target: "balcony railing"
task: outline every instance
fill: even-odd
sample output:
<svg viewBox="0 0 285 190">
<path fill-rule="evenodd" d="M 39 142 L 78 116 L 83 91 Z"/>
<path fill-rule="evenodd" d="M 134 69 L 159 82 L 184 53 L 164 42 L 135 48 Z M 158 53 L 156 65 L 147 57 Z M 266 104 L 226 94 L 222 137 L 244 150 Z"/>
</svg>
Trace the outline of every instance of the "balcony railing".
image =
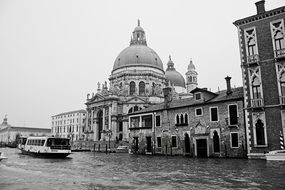
<svg viewBox="0 0 285 190">
<path fill-rule="evenodd" d="M 255 108 L 262 107 L 264 106 L 263 99 L 261 98 L 257 99 L 252 99 L 251 102 L 251 107 Z"/>
<path fill-rule="evenodd" d="M 259 60 L 259 55 L 258 54 L 254 54 L 254 55 L 247 56 L 247 63 L 249 64 L 253 63 L 257 63 Z"/>
<path fill-rule="evenodd" d="M 280 96 L 279 99 L 280 99 L 280 103 L 281 105 L 285 105 L 285 96 Z"/>
<path fill-rule="evenodd" d="M 278 58 L 285 57 L 285 49 L 278 49 L 280 50 L 275 50 L 275 58 Z"/>
</svg>

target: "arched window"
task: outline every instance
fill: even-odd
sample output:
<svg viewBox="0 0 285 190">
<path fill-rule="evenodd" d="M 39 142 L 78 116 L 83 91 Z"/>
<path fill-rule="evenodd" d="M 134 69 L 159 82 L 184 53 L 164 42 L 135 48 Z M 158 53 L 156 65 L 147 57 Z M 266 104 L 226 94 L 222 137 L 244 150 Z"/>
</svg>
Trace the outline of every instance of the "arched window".
<svg viewBox="0 0 285 190">
<path fill-rule="evenodd" d="M 130 82 L 130 95 L 133 95 L 135 92 L 135 82 L 131 81 L 133 82 Z"/>
<path fill-rule="evenodd" d="M 185 124 L 188 124 L 188 115 L 189 114 L 185 113 Z"/>
<path fill-rule="evenodd" d="M 156 94 L 155 93 L 155 83 L 153 81 L 152 86 L 152 95 Z"/>
<path fill-rule="evenodd" d="M 176 115 L 176 124 L 179 124 L 179 115 Z"/>
<path fill-rule="evenodd" d="M 129 109 L 128 113 L 133 113 L 133 107 Z"/>
<path fill-rule="evenodd" d="M 139 95 L 144 95 L 145 93 L 145 84 L 142 80 L 140 83 L 139 81 Z"/>
<path fill-rule="evenodd" d="M 134 106 L 134 112 L 139 110 L 139 107 L 138 106 Z"/>
<path fill-rule="evenodd" d="M 258 119 L 255 125 L 256 129 L 256 141 L 257 145 L 265 145 L 265 137 L 264 130 L 264 126 L 263 122 L 259 119 Z"/>
<path fill-rule="evenodd" d="M 183 124 L 184 122 L 183 114 L 180 115 L 180 120 L 181 122 L 179 123 Z"/>
<path fill-rule="evenodd" d="M 131 107 L 128 112 L 128 113 L 132 113 L 136 111 L 143 109 L 142 108 L 138 106 L 133 106 L 135 107 Z"/>
<path fill-rule="evenodd" d="M 274 36 L 275 46 L 276 50 L 279 50 L 284 48 L 284 44 L 282 42 L 284 41 L 284 37 L 281 32 L 282 31 L 278 31 Z"/>
<path fill-rule="evenodd" d="M 253 79 L 252 83 L 252 87 L 253 99 L 257 99 L 261 98 L 261 93 L 260 82 L 258 78 L 258 77 L 255 76 Z"/>
<path fill-rule="evenodd" d="M 285 96 L 285 73 L 284 71 L 281 75 L 280 80 L 280 86 L 281 92 L 281 96 Z"/>
<path fill-rule="evenodd" d="M 123 138 L 123 134 L 120 133 L 119 136 L 119 137 L 120 142 Z"/>
<path fill-rule="evenodd" d="M 248 40 L 248 55 L 250 56 L 251 55 L 255 55 L 256 53 L 256 45 L 255 41 L 251 36 Z"/>
</svg>

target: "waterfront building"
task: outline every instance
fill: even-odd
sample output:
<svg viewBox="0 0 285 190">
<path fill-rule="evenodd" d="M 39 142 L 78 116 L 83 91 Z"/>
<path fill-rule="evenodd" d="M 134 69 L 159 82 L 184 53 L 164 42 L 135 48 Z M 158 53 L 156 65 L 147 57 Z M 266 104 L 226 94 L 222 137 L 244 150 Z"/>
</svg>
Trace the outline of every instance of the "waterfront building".
<svg viewBox="0 0 285 190">
<path fill-rule="evenodd" d="M 39 128 L 20 126 L 14 126 L 9 124 L 8 121 L 7 117 L 6 116 L 3 120 L 2 124 L 0 124 L 0 142 L 3 143 L 8 143 L 15 142 L 16 139 L 21 136 L 42 136 L 51 135 L 51 130 L 46 128 Z"/>
<path fill-rule="evenodd" d="M 188 96 L 186 89 L 185 80 L 181 74 L 175 70 L 173 61 L 169 58 L 168 66 L 166 72 L 164 71 L 162 62 L 158 54 L 148 46 L 144 29 L 140 25 L 140 21 L 133 31 L 129 46 L 120 52 L 120 54 L 115 59 L 109 80 L 109 86 L 106 82 L 103 84 L 98 83 L 97 93 L 87 94 L 86 107 L 87 112 L 86 121 L 87 119 L 85 132 L 86 136 L 86 140 L 100 141 L 109 140 L 123 140 L 128 141 L 129 136 L 128 123 L 128 114 L 140 110 L 144 109 L 150 106 L 164 101 L 163 93 L 163 89 L 165 86 L 166 80 L 170 83 L 177 98 L 183 98 Z M 196 77 L 195 82 L 190 83 L 192 84 L 191 88 L 194 88 L 197 83 L 197 74 L 190 73 L 191 76 Z M 191 68 L 193 71 L 193 65 Z"/>
<path fill-rule="evenodd" d="M 72 140 L 70 141 L 83 140 L 84 138 L 83 127 L 85 124 L 86 110 L 82 109 L 78 110 L 66 112 L 55 115 L 51 117 L 52 121 L 52 126 L 51 131 L 53 136 L 69 138 Z"/>
<path fill-rule="evenodd" d="M 242 158 L 246 156 L 246 151 L 243 103 L 243 87 L 231 88 L 230 81 L 231 77 L 226 77 L 227 85 L 227 89 L 216 93 L 210 91 L 204 88 L 196 88 L 191 91 L 194 96 L 190 98 L 172 100 L 172 88 L 168 87 L 164 88 L 165 101 L 163 103 L 129 114 L 129 125 L 130 135 L 129 144 L 133 153 L 144 154 L 188 155 L 198 157 L 229 157 Z"/>
<path fill-rule="evenodd" d="M 242 71 L 244 91 L 245 120 L 246 124 L 246 131 L 248 152 L 247 153 L 249 158 L 260 158 L 264 157 L 264 153 L 273 150 L 280 149 L 280 134 L 285 136 L 285 48 L 285 32 L 284 28 L 285 12 L 285 6 L 267 11 L 265 9 L 265 0 L 255 2 L 257 10 L 257 14 L 235 21 L 234 24 L 237 28 L 238 32 Z"/>
</svg>

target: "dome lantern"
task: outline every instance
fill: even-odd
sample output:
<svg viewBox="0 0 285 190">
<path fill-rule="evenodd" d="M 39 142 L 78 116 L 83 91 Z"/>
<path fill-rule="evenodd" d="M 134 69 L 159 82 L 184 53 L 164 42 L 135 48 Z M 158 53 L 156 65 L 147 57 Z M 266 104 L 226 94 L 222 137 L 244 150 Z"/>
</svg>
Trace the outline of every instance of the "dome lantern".
<svg viewBox="0 0 285 190">
<path fill-rule="evenodd" d="M 143 29 L 140 25 L 140 20 L 138 20 L 138 26 L 134 29 L 132 39 L 131 37 L 130 45 L 147 45 L 146 40 L 145 33 Z"/>
</svg>

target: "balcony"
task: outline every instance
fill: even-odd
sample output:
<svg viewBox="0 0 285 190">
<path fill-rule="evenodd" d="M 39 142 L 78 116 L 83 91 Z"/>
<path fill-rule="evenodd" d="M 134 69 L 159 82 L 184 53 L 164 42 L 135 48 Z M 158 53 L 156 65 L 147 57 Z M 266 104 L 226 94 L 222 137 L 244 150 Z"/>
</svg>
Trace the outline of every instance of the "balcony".
<svg viewBox="0 0 285 190">
<path fill-rule="evenodd" d="M 259 62 L 259 55 L 257 54 L 253 54 L 255 55 L 251 55 L 247 56 L 247 64 L 254 64 Z"/>
<path fill-rule="evenodd" d="M 254 108 L 260 108 L 264 106 L 263 99 L 261 98 L 257 99 L 252 99 L 251 102 L 251 107 Z"/>
<path fill-rule="evenodd" d="M 285 49 L 278 49 L 280 50 L 275 50 L 275 58 L 277 59 L 281 58 L 285 58 Z"/>
</svg>

